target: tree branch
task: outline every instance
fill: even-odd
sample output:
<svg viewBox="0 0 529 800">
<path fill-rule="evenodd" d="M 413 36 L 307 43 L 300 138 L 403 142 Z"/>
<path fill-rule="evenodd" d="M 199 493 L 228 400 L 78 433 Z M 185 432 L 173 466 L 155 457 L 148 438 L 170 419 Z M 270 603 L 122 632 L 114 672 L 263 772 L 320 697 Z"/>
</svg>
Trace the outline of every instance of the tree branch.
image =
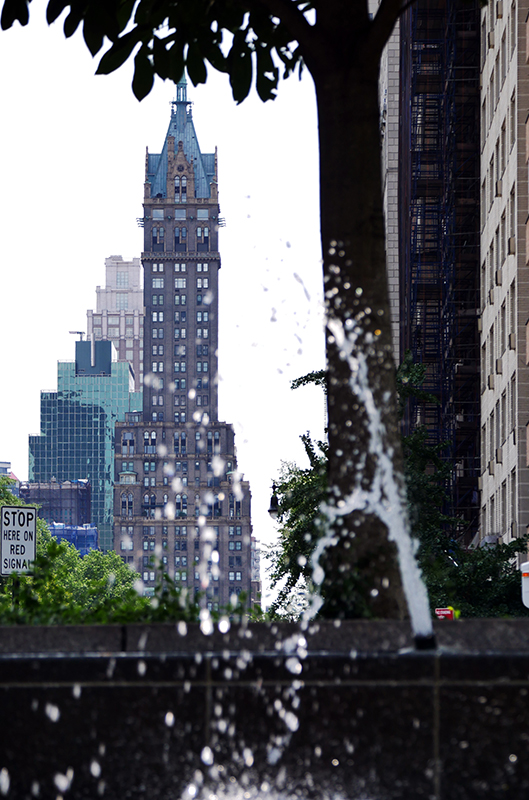
<svg viewBox="0 0 529 800">
<path fill-rule="evenodd" d="M 375 52 L 380 56 L 391 35 L 396 22 L 400 16 L 415 0 L 403 3 L 403 0 L 381 0 L 378 10 L 374 18 L 368 38 L 368 45 L 369 49 L 374 48 Z"/>
<path fill-rule="evenodd" d="M 326 42 L 319 32 L 316 26 L 310 25 L 304 15 L 293 0 L 253 0 L 264 8 L 271 14 L 281 20 L 300 46 L 303 58 L 309 67 L 312 60 L 317 60 L 326 48 Z"/>
</svg>

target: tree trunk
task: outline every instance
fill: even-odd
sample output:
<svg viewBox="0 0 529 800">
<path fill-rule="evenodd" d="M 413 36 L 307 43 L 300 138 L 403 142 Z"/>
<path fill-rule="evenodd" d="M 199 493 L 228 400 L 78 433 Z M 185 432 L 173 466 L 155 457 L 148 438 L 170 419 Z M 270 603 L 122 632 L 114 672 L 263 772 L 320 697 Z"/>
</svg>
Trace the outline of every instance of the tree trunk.
<svg viewBox="0 0 529 800">
<path fill-rule="evenodd" d="M 405 525 L 404 481 L 396 408 L 395 373 L 392 349 L 390 314 L 385 259 L 385 242 L 382 200 L 378 92 L 378 57 L 337 70 L 336 59 L 327 71 L 311 69 L 316 85 L 319 124 L 321 225 L 325 298 L 327 318 L 326 342 L 328 367 L 329 465 L 329 497 L 327 511 L 330 535 L 326 537 L 318 559 L 324 573 L 322 587 L 324 616 L 402 618 L 407 614 L 392 527 Z"/>
</svg>

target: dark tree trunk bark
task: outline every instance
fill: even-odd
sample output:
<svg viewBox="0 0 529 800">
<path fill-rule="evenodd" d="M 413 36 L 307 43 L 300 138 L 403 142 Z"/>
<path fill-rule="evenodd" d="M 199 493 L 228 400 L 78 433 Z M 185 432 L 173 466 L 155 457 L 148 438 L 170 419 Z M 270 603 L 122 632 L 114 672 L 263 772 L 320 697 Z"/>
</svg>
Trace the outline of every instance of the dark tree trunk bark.
<svg viewBox="0 0 529 800">
<path fill-rule="evenodd" d="M 395 543 L 387 525 L 402 525 L 404 486 L 400 440 L 397 423 L 395 380 L 385 256 L 385 242 L 382 197 L 378 97 L 378 57 L 338 68 L 335 60 L 330 69 L 311 69 L 317 91 L 320 153 L 321 228 L 325 298 L 327 317 L 326 342 L 328 366 L 329 464 L 329 498 L 327 511 L 331 536 L 318 560 L 323 571 L 324 616 L 402 618 L 407 615 Z"/>
</svg>

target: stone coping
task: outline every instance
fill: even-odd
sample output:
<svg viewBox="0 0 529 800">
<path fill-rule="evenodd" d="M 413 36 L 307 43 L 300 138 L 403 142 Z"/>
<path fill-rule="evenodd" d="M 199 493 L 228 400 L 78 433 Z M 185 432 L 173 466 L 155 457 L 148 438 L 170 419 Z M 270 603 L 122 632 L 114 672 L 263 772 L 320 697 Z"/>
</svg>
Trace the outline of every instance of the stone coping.
<svg viewBox="0 0 529 800">
<path fill-rule="evenodd" d="M 232 625 L 227 633 L 221 633 L 216 625 L 213 634 L 205 636 L 197 623 L 187 624 L 184 633 L 178 623 L 165 623 L 121 625 L 0 626 L 0 656 L 41 654 L 134 653 L 171 654 L 236 652 L 240 650 L 264 654 L 282 654 L 298 647 L 300 636 L 305 639 L 304 647 L 310 653 L 350 655 L 355 654 L 396 653 L 415 650 L 414 639 L 409 622 L 387 621 L 317 621 L 305 626 L 294 623 L 255 623 Z M 424 651 L 430 654 L 494 654 L 509 653 L 529 654 L 529 619 L 468 619 L 455 621 L 434 622 L 437 651 Z"/>
</svg>

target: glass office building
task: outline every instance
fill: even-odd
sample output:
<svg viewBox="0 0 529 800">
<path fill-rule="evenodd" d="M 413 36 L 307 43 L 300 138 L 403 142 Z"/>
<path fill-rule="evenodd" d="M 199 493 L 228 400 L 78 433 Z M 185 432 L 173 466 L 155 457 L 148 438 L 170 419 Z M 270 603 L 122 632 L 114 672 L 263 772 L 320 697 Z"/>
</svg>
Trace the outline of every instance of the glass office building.
<svg viewBox="0 0 529 800">
<path fill-rule="evenodd" d="M 115 440 L 115 423 L 125 419 L 125 412 L 142 410 L 142 394 L 133 392 L 134 378 L 129 362 L 113 360 L 113 347 L 110 341 L 76 342 L 76 362 L 59 362 L 57 392 L 41 392 L 41 434 L 29 437 L 29 480 L 43 482 L 54 478 L 58 481 L 89 480 L 92 490 L 92 524 L 98 528 L 100 545 L 103 550 L 112 549 L 113 540 L 113 487 Z"/>
</svg>

